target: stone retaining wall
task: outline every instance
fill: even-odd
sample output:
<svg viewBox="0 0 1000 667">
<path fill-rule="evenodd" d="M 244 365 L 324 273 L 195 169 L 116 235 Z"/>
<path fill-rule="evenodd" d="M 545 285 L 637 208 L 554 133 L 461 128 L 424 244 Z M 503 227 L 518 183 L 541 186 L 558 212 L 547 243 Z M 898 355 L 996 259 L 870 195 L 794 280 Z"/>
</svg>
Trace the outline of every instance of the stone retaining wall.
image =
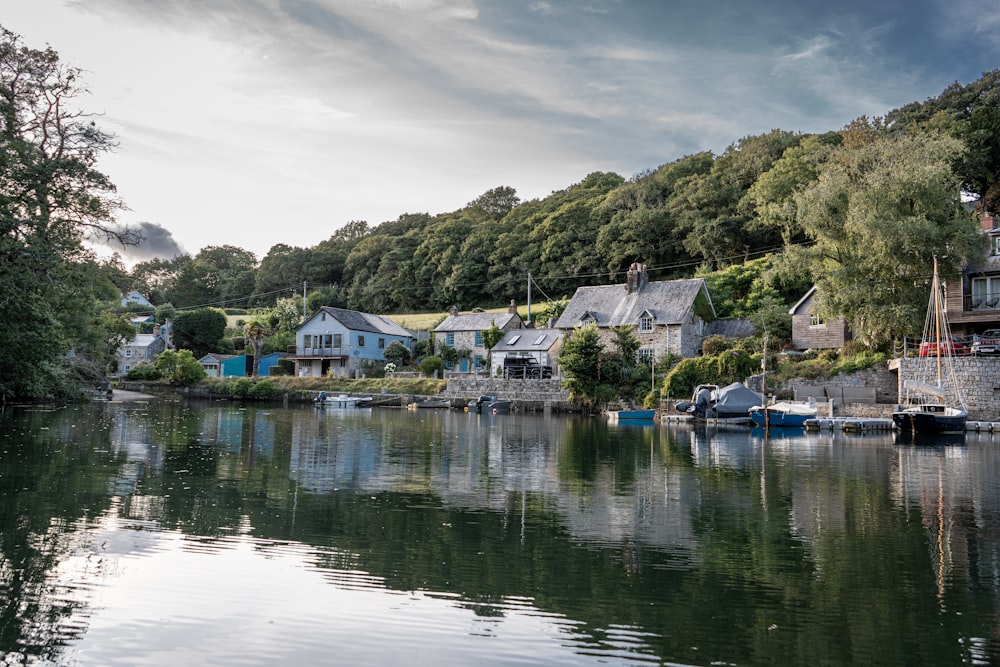
<svg viewBox="0 0 1000 667">
<path fill-rule="evenodd" d="M 559 412 L 574 411 L 578 410 L 569 401 L 569 393 L 562 388 L 560 379 L 511 379 L 476 377 L 454 377 L 449 379 L 447 388 L 441 395 L 448 398 L 475 401 L 480 395 L 495 394 L 504 399 L 513 401 L 514 411 L 542 411 L 548 409 Z"/>
<path fill-rule="evenodd" d="M 956 384 L 963 397 L 971 419 L 982 421 L 1000 421 L 1000 357 L 957 357 L 952 360 L 954 371 L 954 381 L 946 373 L 942 383 L 946 391 L 952 393 Z M 901 383 L 907 378 L 914 378 L 936 384 L 936 358 L 902 358 L 889 361 L 889 369 L 895 372 L 898 382 L 899 395 L 905 397 L 905 392 Z"/>
</svg>

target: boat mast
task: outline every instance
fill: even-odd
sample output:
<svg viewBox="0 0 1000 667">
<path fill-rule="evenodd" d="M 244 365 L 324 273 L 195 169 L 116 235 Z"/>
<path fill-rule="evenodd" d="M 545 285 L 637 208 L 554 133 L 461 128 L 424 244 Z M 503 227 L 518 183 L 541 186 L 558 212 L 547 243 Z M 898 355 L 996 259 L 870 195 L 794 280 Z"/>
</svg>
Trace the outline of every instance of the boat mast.
<svg viewBox="0 0 1000 667">
<path fill-rule="evenodd" d="M 942 388 L 942 347 L 943 343 L 941 337 L 941 313 L 940 292 L 937 256 L 933 256 L 933 277 L 932 281 L 933 299 L 935 318 L 935 332 L 937 367 L 937 373 L 938 387 Z M 951 345 L 951 339 L 947 343 Z"/>
</svg>

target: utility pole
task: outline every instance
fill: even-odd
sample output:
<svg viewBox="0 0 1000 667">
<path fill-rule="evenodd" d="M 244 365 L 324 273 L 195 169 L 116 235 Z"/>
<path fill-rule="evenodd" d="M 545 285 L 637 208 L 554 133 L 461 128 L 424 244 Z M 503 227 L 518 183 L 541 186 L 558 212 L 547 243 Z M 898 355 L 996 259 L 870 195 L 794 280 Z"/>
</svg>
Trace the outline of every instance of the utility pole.
<svg viewBox="0 0 1000 667">
<path fill-rule="evenodd" d="M 527 277 L 527 321 L 526 323 L 529 327 L 531 323 L 531 274 L 528 270 Z"/>
</svg>

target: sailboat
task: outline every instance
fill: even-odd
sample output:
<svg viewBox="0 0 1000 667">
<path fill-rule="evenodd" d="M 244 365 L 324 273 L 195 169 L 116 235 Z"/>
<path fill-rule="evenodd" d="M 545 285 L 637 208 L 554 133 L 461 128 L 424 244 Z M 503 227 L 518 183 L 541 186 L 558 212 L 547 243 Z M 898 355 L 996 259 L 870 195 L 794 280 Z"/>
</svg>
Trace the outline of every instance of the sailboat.
<svg viewBox="0 0 1000 667">
<path fill-rule="evenodd" d="M 936 370 L 936 384 L 909 378 L 905 379 L 903 384 L 909 404 L 893 412 L 892 420 L 899 431 L 917 433 L 944 433 L 965 431 L 968 412 L 959 393 L 952 363 L 954 351 L 951 345 L 935 344 L 933 356 Z M 939 280 L 937 258 L 935 257 L 930 297 L 922 340 L 935 342 L 952 340 L 945 309 L 942 288 Z M 950 384 L 950 393 L 943 383 L 947 371 Z M 926 367 L 928 359 L 921 359 L 922 366 Z"/>
</svg>

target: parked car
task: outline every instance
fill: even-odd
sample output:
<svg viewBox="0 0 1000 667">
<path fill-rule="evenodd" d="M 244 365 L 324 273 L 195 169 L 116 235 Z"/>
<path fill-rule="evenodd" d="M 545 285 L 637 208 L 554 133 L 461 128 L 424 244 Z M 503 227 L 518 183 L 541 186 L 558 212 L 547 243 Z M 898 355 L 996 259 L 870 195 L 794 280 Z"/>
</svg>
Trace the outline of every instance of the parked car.
<svg viewBox="0 0 1000 667">
<path fill-rule="evenodd" d="M 504 371 L 504 376 L 508 379 L 526 379 L 551 378 L 553 374 L 553 370 L 551 366 L 541 364 L 535 359 L 531 357 L 509 356 L 504 359 L 503 365 Z"/>
<path fill-rule="evenodd" d="M 972 344 L 970 352 L 974 355 L 989 355 L 1000 354 L 1000 329 L 991 329 L 980 334 Z"/>
<path fill-rule="evenodd" d="M 972 352 L 970 346 L 956 336 L 952 336 L 945 340 L 941 346 L 941 354 L 953 356 L 968 356 Z M 938 344 L 935 338 L 923 340 L 920 344 L 919 349 L 919 357 L 937 356 L 938 352 Z"/>
</svg>

